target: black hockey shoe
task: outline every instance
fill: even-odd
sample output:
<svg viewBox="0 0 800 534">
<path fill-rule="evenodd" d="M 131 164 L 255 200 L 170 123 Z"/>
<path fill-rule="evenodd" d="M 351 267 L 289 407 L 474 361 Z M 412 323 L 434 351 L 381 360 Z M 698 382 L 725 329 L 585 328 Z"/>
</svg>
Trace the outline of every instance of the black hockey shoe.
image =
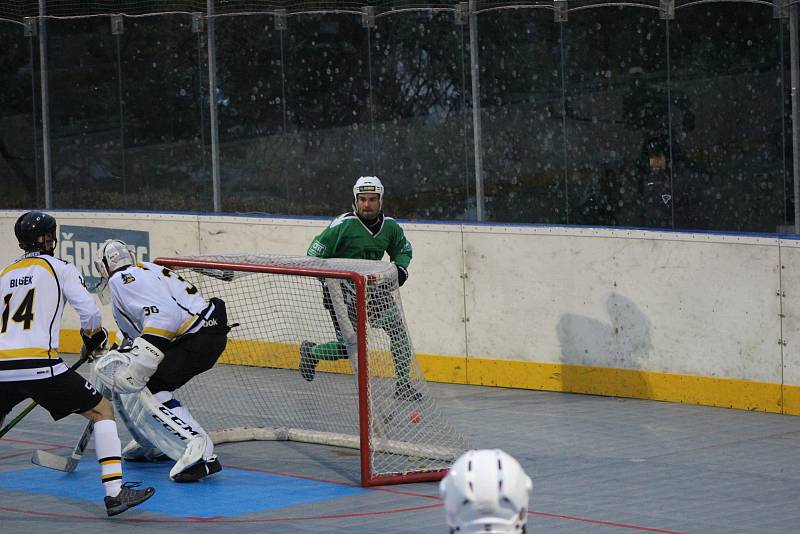
<svg viewBox="0 0 800 534">
<path fill-rule="evenodd" d="M 222 470 L 221 464 L 216 456 L 212 456 L 209 460 L 202 460 L 187 468 L 173 477 L 173 481 L 181 483 L 198 481 L 208 476 L 216 473 Z"/>
<path fill-rule="evenodd" d="M 301 375 L 306 381 L 313 381 L 315 377 L 316 367 L 319 360 L 313 353 L 312 349 L 316 344 L 306 340 L 304 340 L 300 346 L 300 362 L 299 367 Z"/>
<path fill-rule="evenodd" d="M 396 398 L 408 401 L 418 401 L 422 399 L 422 394 L 406 379 L 399 379 L 396 384 L 394 394 Z"/>
<path fill-rule="evenodd" d="M 139 482 L 124 482 L 120 492 L 116 497 L 106 496 L 104 500 L 108 516 L 114 516 L 119 514 L 148 500 L 155 492 L 154 487 L 148 487 L 142 490 L 134 489 L 142 484 Z"/>
</svg>

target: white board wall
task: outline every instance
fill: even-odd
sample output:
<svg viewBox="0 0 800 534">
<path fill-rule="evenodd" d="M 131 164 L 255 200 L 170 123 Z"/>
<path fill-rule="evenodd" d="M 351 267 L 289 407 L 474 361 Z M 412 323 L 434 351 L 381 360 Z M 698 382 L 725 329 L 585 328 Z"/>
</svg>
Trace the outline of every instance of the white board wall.
<svg viewBox="0 0 800 534">
<path fill-rule="evenodd" d="M 405 312 L 417 352 L 425 354 L 572 364 L 625 369 L 634 369 L 800 385 L 800 333 L 800 246 L 797 241 L 767 237 L 528 226 L 499 226 L 405 223 L 404 228 L 415 249 L 408 282 L 402 289 Z M 327 223 L 328 219 L 125 213 L 53 212 L 61 225 L 110 229 L 131 229 L 149 232 L 149 257 L 183 255 L 241 253 L 303 255 L 310 241 Z M 7 264 L 20 254 L 13 233 L 13 223 L 22 211 L 0 211 L 0 262 Z M 74 313 L 65 314 L 64 328 L 78 328 Z M 107 309 L 104 320 L 113 324 Z"/>
</svg>

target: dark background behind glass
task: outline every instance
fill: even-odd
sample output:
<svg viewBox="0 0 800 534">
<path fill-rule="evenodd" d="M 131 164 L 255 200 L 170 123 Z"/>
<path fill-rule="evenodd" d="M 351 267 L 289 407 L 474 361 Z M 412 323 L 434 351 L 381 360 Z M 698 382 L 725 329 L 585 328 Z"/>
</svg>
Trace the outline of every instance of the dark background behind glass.
<svg viewBox="0 0 800 534">
<path fill-rule="evenodd" d="M 386 187 L 385 211 L 391 216 L 416 220 L 477 220 L 473 87 L 469 24 L 454 17 L 455 2 L 439 2 L 417 10 L 379 10 L 373 25 L 365 25 L 359 12 L 294 12 L 282 17 L 269 13 L 215 17 L 216 94 L 209 95 L 208 32 L 195 33 L 188 13 L 123 18 L 124 32 L 113 34 L 109 16 L 47 20 L 52 208 L 213 211 L 210 103 L 217 107 L 222 212 L 333 216 L 350 208 L 353 182 L 361 175 L 379 175 Z M 749 3 L 710 3 L 677 9 L 673 20 L 660 19 L 658 10 L 631 6 L 596 7 L 570 12 L 567 22 L 555 22 L 552 9 L 494 9 L 508 3 L 480 2 L 476 20 L 484 221 L 766 232 L 792 232 L 794 218 L 789 85 L 789 35 L 787 18 L 775 18 L 772 6 Z M 0 21 L 0 208 L 44 208 L 43 152 L 38 36 L 26 36 L 20 17 Z"/>
</svg>

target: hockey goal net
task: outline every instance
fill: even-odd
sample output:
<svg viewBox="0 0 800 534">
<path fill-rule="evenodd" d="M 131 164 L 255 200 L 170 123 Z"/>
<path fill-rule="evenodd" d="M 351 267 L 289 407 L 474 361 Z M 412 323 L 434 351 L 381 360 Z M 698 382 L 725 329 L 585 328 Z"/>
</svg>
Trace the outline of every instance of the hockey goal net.
<svg viewBox="0 0 800 534">
<path fill-rule="evenodd" d="M 448 423 L 431 396 L 411 344 L 399 294 L 396 268 L 387 262 L 283 256 L 216 256 L 202 257 L 159 258 L 154 262 L 172 269 L 202 292 L 206 298 L 219 297 L 226 303 L 229 324 L 237 324 L 230 333 L 227 348 L 215 367 L 192 380 L 176 393 L 218 443 L 253 440 L 288 440 L 360 449 L 362 486 L 438 480 L 467 446 L 465 439 Z"/>
</svg>

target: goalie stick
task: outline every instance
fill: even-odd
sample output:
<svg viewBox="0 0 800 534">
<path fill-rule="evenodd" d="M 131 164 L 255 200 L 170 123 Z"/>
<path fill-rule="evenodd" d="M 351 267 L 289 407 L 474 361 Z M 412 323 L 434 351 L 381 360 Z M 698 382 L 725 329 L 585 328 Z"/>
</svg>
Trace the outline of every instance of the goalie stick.
<svg viewBox="0 0 800 534">
<path fill-rule="evenodd" d="M 93 433 L 93 424 L 90 420 L 87 424 L 78 442 L 74 448 L 71 456 L 67 457 L 58 455 L 42 450 L 36 450 L 31 457 L 31 462 L 36 465 L 68 473 L 73 472 L 79 463 Z"/>
</svg>

